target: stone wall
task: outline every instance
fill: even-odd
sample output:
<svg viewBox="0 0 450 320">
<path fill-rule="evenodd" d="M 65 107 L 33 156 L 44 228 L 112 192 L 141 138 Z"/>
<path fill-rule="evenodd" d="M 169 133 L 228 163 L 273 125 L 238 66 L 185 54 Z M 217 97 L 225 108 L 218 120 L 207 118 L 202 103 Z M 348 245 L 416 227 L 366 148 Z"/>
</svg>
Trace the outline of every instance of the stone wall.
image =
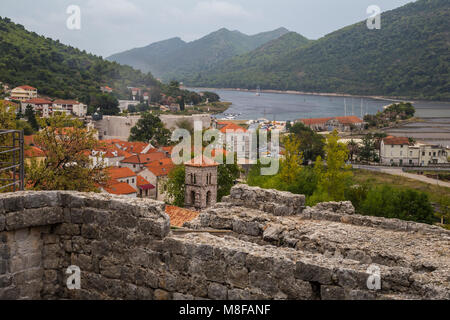
<svg viewBox="0 0 450 320">
<path fill-rule="evenodd" d="M 227 201 L 205 211 L 195 220 L 186 225 L 190 230 L 169 230 L 169 218 L 164 212 L 164 204 L 148 199 L 130 199 L 106 195 L 71 192 L 26 192 L 0 195 L 0 299 L 283 299 L 396 299 L 403 298 L 450 299 L 449 274 L 450 233 L 428 226 L 384 219 L 357 216 L 349 203 L 332 203 L 304 209 L 304 197 L 243 186 L 236 186 Z M 382 290 L 372 291 L 367 288 L 367 267 L 374 263 L 381 269 Z M 66 270 L 71 264 L 81 268 L 81 290 L 69 290 L 66 285 Z M 280 211 L 274 209 L 277 205 L 284 208 Z M 397 222 L 401 228 L 393 228 Z M 250 199 L 254 202 L 250 209 Z"/>
</svg>

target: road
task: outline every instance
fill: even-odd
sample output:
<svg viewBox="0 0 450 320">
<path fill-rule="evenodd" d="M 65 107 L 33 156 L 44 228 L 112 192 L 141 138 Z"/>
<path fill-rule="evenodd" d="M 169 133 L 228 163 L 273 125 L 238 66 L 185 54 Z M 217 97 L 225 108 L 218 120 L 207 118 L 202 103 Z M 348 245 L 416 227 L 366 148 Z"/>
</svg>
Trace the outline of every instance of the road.
<svg viewBox="0 0 450 320">
<path fill-rule="evenodd" d="M 385 173 L 393 175 L 402 176 L 408 178 L 426 183 L 431 184 L 442 186 L 450 188 L 450 183 L 430 178 L 420 175 L 403 172 L 402 168 L 396 168 L 379 166 L 359 165 L 354 164 L 353 167 L 355 169 L 360 169 L 379 172 Z"/>
</svg>

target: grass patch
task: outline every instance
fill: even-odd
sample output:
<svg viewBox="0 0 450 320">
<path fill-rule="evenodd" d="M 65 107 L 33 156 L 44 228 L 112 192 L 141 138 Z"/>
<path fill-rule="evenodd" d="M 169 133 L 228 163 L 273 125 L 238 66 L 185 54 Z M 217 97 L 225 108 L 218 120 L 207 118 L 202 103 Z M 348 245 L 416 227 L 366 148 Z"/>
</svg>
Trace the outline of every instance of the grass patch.
<svg viewBox="0 0 450 320">
<path fill-rule="evenodd" d="M 385 173 L 371 171 L 365 170 L 353 169 L 354 176 L 353 178 L 356 184 L 367 184 L 373 186 L 389 185 L 395 188 L 408 188 L 423 192 L 427 194 L 431 202 L 438 202 L 443 196 L 450 198 L 450 188 L 445 187 L 426 183 L 419 181 L 400 176 L 392 175 Z"/>
</svg>

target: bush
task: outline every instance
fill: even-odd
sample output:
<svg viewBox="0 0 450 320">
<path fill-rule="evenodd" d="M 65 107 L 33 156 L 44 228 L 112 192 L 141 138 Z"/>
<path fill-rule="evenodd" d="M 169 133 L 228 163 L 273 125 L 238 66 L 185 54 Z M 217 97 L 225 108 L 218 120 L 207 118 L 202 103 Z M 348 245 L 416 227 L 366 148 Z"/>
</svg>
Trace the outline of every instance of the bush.
<svg viewBox="0 0 450 320">
<path fill-rule="evenodd" d="M 434 220 L 433 217 L 433 209 L 427 195 L 424 193 L 409 189 L 395 189 L 389 186 L 384 186 L 371 189 L 367 194 L 366 198 L 363 202 L 360 209 L 362 214 L 390 218 L 396 218 L 404 220 L 432 224 Z"/>
</svg>

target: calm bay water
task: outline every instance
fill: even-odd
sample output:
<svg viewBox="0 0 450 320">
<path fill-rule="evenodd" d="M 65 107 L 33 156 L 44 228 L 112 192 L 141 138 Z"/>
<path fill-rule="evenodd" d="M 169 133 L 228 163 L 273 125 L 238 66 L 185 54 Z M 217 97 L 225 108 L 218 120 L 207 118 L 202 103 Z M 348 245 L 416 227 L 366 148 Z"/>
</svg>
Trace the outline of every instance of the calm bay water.
<svg viewBox="0 0 450 320">
<path fill-rule="evenodd" d="M 345 116 L 345 100 L 347 104 L 347 115 L 354 115 L 359 117 L 366 114 L 375 114 L 383 109 L 383 107 L 392 103 L 394 101 L 363 98 L 317 96 L 319 95 L 305 95 L 274 93 L 262 93 L 258 97 L 254 92 L 211 89 L 208 90 L 215 92 L 220 96 L 222 101 L 232 102 L 231 107 L 224 113 L 229 114 L 239 114 L 235 119 L 246 120 L 264 118 L 271 120 L 294 120 L 302 118 L 314 118 L 338 116 Z M 432 102 L 414 102 L 419 117 L 450 117 L 450 103 Z M 217 116 L 219 119 L 226 116 L 222 114 Z M 201 91 L 205 89 L 197 89 Z"/>
</svg>

